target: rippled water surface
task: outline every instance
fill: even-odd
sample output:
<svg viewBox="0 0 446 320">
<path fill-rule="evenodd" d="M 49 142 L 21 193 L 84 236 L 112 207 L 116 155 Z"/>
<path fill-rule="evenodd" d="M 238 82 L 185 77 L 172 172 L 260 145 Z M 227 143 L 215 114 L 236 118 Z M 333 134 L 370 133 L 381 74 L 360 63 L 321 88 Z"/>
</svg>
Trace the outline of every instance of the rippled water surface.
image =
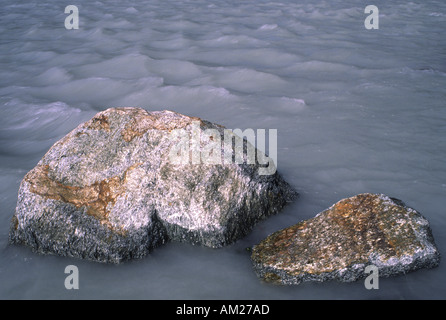
<svg viewBox="0 0 446 320">
<path fill-rule="evenodd" d="M 403 276 L 381 279 L 379 290 L 366 290 L 363 283 L 307 283 L 293 287 L 272 286 L 261 282 L 254 275 L 246 248 L 255 244 L 272 232 L 312 217 L 338 200 L 363 192 L 383 193 L 401 199 L 420 212 L 430 221 L 436 242 L 443 256 L 446 246 L 446 3 L 442 1 L 369 1 L 379 8 L 379 30 L 367 30 L 364 26 L 366 3 L 350 0 L 312 1 L 212 0 L 178 1 L 170 0 L 140 1 L 78 1 L 80 27 L 77 31 L 64 28 L 66 2 L 5 0 L 1 7 L 0 57 L 0 298 L 36 299 L 83 298 L 205 299 L 361 299 L 382 298 L 401 299 L 446 298 L 446 272 L 443 261 L 437 269 L 419 271 Z M 250 235 L 231 246 L 218 250 L 175 243 L 159 248 L 146 258 L 119 265 L 107 265 L 52 256 L 38 256 L 26 248 L 7 246 L 9 222 L 15 208 L 20 180 L 57 140 L 99 111 L 116 106 L 139 106 L 149 110 L 171 110 L 209 120 L 233 128 L 278 129 L 278 170 L 301 194 L 300 198 L 279 214 L 257 225 Z M 64 286 L 64 268 L 71 263 L 79 267 L 81 289 L 68 291 Z"/>
</svg>

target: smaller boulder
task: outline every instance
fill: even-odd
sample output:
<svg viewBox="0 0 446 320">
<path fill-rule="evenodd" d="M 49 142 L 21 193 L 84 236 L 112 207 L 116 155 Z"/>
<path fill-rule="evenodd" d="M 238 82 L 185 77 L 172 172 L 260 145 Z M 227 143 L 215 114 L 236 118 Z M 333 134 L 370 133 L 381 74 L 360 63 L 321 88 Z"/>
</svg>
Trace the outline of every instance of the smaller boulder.
<svg viewBox="0 0 446 320">
<path fill-rule="evenodd" d="M 408 207 L 401 201 L 382 194 L 360 194 L 353 197 L 341 200 L 315 217 L 274 233 L 253 247 L 251 256 L 255 271 L 260 278 L 268 282 L 290 285 L 308 281 L 319 281 L 336 280 L 344 282 L 356 281 L 367 276 L 364 269 L 369 265 L 377 266 L 380 278 L 402 274 L 422 268 L 432 268 L 439 264 L 440 256 L 435 244 L 428 221 L 417 211 Z"/>
</svg>

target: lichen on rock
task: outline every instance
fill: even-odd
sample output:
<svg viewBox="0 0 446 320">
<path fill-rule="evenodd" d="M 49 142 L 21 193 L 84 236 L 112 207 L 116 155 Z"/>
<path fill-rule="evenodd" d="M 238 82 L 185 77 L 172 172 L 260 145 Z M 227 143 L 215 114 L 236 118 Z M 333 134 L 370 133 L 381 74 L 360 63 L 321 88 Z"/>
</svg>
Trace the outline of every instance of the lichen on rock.
<svg viewBox="0 0 446 320">
<path fill-rule="evenodd" d="M 366 276 L 364 272 L 367 265 L 375 265 L 379 271 L 379 275 L 385 277 L 409 272 L 422 268 L 429 268 L 437 266 L 440 258 L 428 222 L 422 215 L 399 200 L 380 194 L 361 194 L 340 201 L 311 219 L 299 222 L 295 225 L 273 233 L 253 248 L 251 256 L 255 271 L 264 281 L 285 284 L 298 284 L 304 281 L 319 281 L 336 280 L 348 282 L 357 280 Z"/>
<path fill-rule="evenodd" d="M 101 112 L 79 126 L 53 145 L 35 167 L 24 178 L 20 186 L 16 211 L 11 221 L 9 242 L 13 244 L 24 244 L 39 252 L 82 258 L 103 262 L 119 262 L 130 259 L 143 257 L 154 248 L 170 240 L 182 241 L 212 247 L 220 247 L 232 243 L 247 234 L 255 223 L 277 212 L 298 194 L 276 173 L 266 176 L 258 175 L 259 164 L 222 163 L 213 165 L 188 163 L 180 164 L 170 161 L 170 150 L 178 142 L 171 133 L 180 129 L 189 135 L 193 129 L 201 133 L 211 128 L 223 136 L 224 127 L 195 117 L 190 117 L 169 111 L 148 112 L 140 108 L 112 108 Z M 199 149 L 205 146 L 204 140 L 194 147 Z"/>
</svg>

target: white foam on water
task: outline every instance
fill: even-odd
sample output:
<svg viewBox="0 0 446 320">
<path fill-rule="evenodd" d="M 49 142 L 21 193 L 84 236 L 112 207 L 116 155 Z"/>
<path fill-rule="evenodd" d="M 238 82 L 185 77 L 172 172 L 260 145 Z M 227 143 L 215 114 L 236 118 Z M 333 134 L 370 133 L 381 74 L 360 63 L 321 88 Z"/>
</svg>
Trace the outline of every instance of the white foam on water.
<svg viewBox="0 0 446 320">
<path fill-rule="evenodd" d="M 276 24 L 266 24 L 262 25 L 259 29 L 260 30 L 273 30 L 277 28 L 279 26 Z"/>
</svg>

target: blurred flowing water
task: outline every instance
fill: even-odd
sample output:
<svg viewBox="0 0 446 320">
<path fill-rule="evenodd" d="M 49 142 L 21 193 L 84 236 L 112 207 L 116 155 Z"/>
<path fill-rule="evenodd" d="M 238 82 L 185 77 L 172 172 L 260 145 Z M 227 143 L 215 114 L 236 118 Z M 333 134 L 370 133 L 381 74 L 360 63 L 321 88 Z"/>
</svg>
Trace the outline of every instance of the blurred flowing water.
<svg viewBox="0 0 446 320">
<path fill-rule="evenodd" d="M 253 273 L 247 248 L 257 243 L 272 232 L 312 217 L 338 200 L 363 192 L 383 193 L 401 199 L 424 215 L 430 222 L 436 242 L 443 256 L 445 251 L 446 161 L 446 3 L 442 1 L 372 1 L 379 9 L 379 29 L 367 30 L 364 25 L 366 5 L 353 0 L 298 1 L 230 0 L 78 1 L 80 29 L 65 30 L 65 4 L 55 0 L 38 1 L 4 0 L 1 7 L 0 57 L 0 298 L 36 299 L 111 298 L 168 299 L 446 299 L 446 271 L 443 262 L 438 268 L 380 280 L 380 290 L 366 290 L 363 283 L 306 283 L 293 287 L 272 286 L 259 281 Z M 27 248 L 7 246 L 9 222 L 15 208 L 20 181 L 56 141 L 99 111 L 115 106 L 138 106 L 150 110 L 170 110 L 216 122 L 229 128 L 278 129 L 278 170 L 302 195 L 279 214 L 257 225 L 247 237 L 228 247 L 215 249 L 172 243 L 157 249 L 147 258 L 119 265 L 106 265 L 61 257 L 36 255 Z M 80 290 L 66 290 L 64 268 L 71 263 L 79 267 Z"/>
</svg>

